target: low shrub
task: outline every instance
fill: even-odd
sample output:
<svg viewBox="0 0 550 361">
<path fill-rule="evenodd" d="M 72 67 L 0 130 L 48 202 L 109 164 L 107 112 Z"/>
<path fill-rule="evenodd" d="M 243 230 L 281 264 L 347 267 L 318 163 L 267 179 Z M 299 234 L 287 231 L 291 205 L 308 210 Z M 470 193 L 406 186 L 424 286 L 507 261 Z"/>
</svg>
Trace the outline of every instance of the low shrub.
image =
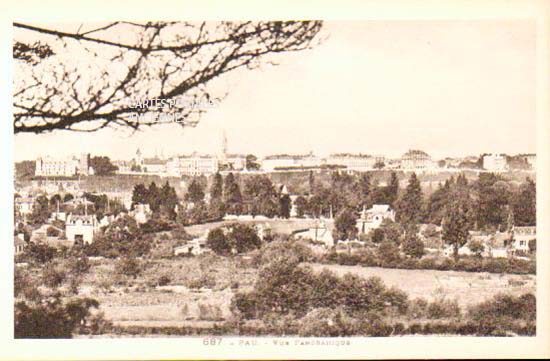
<svg viewBox="0 0 550 361">
<path fill-rule="evenodd" d="M 223 320 L 222 313 L 221 309 L 219 305 L 211 304 L 206 304 L 200 303 L 198 304 L 199 312 L 199 318 L 200 320 L 211 321 L 218 321 Z"/>
<path fill-rule="evenodd" d="M 167 285 L 171 282 L 171 278 L 167 275 L 164 275 L 160 276 L 157 282 L 158 287 L 159 286 L 163 286 Z"/>
<path fill-rule="evenodd" d="M 460 317 L 461 313 L 460 308 L 456 300 L 448 300 L 443 298 L 439 298 L 429 303 L 426 310 L 426 314 L 427 318 L 432 319 L 452 318 L 456 318 Z"/>
</svg>

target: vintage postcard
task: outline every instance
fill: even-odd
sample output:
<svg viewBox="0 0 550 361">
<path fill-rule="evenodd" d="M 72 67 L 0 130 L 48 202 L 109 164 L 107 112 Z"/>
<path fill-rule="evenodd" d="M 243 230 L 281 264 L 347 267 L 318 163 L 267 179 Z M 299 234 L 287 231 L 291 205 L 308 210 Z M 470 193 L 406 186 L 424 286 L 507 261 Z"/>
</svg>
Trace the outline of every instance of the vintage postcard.
<svg viewBox="0 0 550 361">
<path fill-rule="evenodd" d="M 177 3 L 167 3 L 162 16 L 155 10 L 146 18 L 109 10 L 48 16 L 56 11 L 41 4 L 28 15 L 18 13 L 9 18 L 10 113 L 5 136 L 13 148 L 4 168 L 13 170 L 6 184 L 5 234 L 13 243 L 5 242 L 7 276 L 5 357 L 26 359 L 179 358 L 375 358 L 548 357 L 548 142 L 548 2 L 456 2 L 426 8 L 409 16 L 390 6 L 376 12 L 375 3 L 353 5 L 342 13 L 335 3 L 326 3 L 325 12 L 288 9 L 288 15 L 185 12 Z"/>
</svg>

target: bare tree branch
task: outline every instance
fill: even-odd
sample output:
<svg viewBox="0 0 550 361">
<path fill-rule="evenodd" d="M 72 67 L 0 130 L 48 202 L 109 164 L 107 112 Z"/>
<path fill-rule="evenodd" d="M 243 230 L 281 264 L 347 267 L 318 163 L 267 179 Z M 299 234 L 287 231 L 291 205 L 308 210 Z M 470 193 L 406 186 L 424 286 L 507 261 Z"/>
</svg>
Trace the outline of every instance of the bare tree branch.
<svg viewBox="0 0 550 361">
<path fill-rule="evenodd" d="M 239 68 L 254 69 L 262 63 L 274 64 L 273 55 L 280 53 L 299 51 L 312 47 L 322 26 L 320 21 L 294 21 L 290 22 L 216 22 L 212 23 L 160 22 L 137 23 L 117 22 L 87 30 L 81 25 L 75 33 L 18 23 L 13 24 L 20 31 L 37 38 L 31 45 L 16 39 L 13 55 L 17 62 L 14 96 L 14 133 L 30 132 L 39 133 L 62 129 L 78 131 L 92 131 L 111 126 L 137 129 L 162 123 L 154 118 L 146 119 L 152 110 L 132 106 L 136 100 L 162 98 L 175 104 L 200 101 L 216 98 L 208 85 L 213 79 Z M 182 116 L 181 126 L 194 126 L 206 110 L 193 107 L 168 107 L 155 110 L 161 114 Z"/>
</svg>

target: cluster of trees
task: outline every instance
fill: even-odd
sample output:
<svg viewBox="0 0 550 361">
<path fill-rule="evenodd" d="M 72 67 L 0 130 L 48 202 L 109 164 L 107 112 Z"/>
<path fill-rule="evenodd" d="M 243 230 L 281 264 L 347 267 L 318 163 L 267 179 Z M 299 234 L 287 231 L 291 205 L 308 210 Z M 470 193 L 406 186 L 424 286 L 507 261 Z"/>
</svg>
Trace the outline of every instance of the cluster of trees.
<svg viewBox="0 0 550 361">
<path fill-rule="evenodd" d="M 332 172 L 329 184 L 323 184 L 316 182 L 314 173 L 310 172 L 308 181 L 309 187 L 309 196 L 299 196 L 296 200 L 297 213 L 299 217 L 306 215 L 313 217 L 325 216 L 326 217 L 350 210 L 354 212 L 358 212 L 364 207 L 369 208 L 374 204 L 388 204 L 393 206 L 399 194 L 399 181 L 396 173 L 392 172 L 387 185 L 382 186 L 373 181 L 369 173 L 362 173 L 358 175 L 342 174 L 338 172 Z"/>
<path fill-rule="evenodd" d="M 100 306 L 96 299 L 78 297 L 78 290 L 84 276 L 90 269 L 89 261 L 82 248 L 77 246 L 57 250 L 44 244 L 36 244 L 30 243 L 22 257 L 30 264 L 28 269 L 16 268 L 14 278 L 14 296 L 16 300 L 14 310 L 14 329 L 16 338 L 70 338 L 76 333 L 90 333 L 97 334 L 106 323 L 101 314 L 93 310 Z"/>
<path fill-rule="evenodd" d="M 175 189 L 166 181 L 162 187 L 158 187 L 154 181 L 147 187 L 141 183 L 134 186 L 132 197 L 132 210 L 136 204 L 149 204 L 151 211 L 157 215 L 163 216 L 171 220 L 175 220 L 176 216 L 176 207 L 179 202 Z"/>
<path fill-rule="evenodd" d="M 262 242 L 255 229 L 248 225 L 235 223 L 226 227 L 219 227 L 210 231 L 207 238 L 207 246 L 219 255 L 229 255 L 233 253 L 241 253 L 250 251 L 261 247 Z"/>
<path fill-rule="evenodd" d="M 241 315 L 246 319 L 263 318 L 271 314 L 284 315 L 292 314 L 298 317 L 303 317 L 311 311 L 320 308 L 342 306 L 348 315 L 363 317 L 373 316 L 380 317 L 386 314 L 393 308 L 401 309 L 407 302 L 407 295 L 401 291 L 386 288 L 379 278 L 373 277 L 366 279 L 351 274 L 347 274 L 341 278 L 330 271 L 325 270 L 317 274 L 310 268 L 302 265 L 294 258 L 278 257 L 261 268 L 253 291 L 246 293 L 237 293 L 232 301 L 233 311 Z"/>
<path fill-rule="evenodd" d="M 515 296 L 501 294 L 464 310 L 455 302 L 442 296 L 430 301 L 423 298 L 410 300 L 406 293 L 396 288 L 388 288 L 377 277 L 363 278 L 349 273 L 340 277 L 329 271 L 314 272 L 311 268 L 300 263 L 304 255 L 286 255 L 295 244 L 275 241 L 267 246 L 266 251 L 270 251 L 260 269 L 257 281 L 250 292 L 237 292 L 232 299 L 231 310 L 236 317 L 240 334 L 257 334 L 315 336 L 350 336 L 354 335 L 383 336 L 402 334 L 451 334 L 474 335 L 504 335 L 510 332 L 521 334 L 533 334 L 535 329 L 536 309 L 536 298 L 531 294 Z M 263 321 L 262 329 L 249 329 L 242 326 L 247 319 L 259 319 Z M 393 321 L 397 320 L 408 320 L 407 325 Z"/>
<path fill-rule="evenodd" d="M 226 214 L 241 214 L 262 215 L 269 217 L 279 217 L 286 218 L 290 217 L 291 203 L 290 197 L 275 186 L 268 176 L 262 175 L 255 175 L 246 179 L 241 191 L 240 180 L 231 172 L 224 179 L 218 172 L 213 178 L 210 187 L 207 191 L 207 180 L 203 177 L 195 178 L 190 182 L 184 200 L 191 205 L 190 209 L 184 210 L 182 216 L 184 224 L 201 223 L 210 220 L 219 220 Z M 205 202 L 207 192 L 209 200 L 208 204 Z"/>
<path fill-rule="evenodd" d="M 52 213 L 58 210 L 75 214 L 95 214 L 99 219 L 106 215 L 116 215 L 126 210 L 124 206 L 118 199 L 109 199 L 106 194 L 97 194 L 86 192 L 83 195 L 83 199 L 94 204 L 85 206 L 84 204 L 70 205 L 64 204 L 75 198 L 71 193 L 66 193 L 62 196 L 59 194 L 55 194 L 49 198 L 45 195 L 40 195 L 36 197 L 33 206 L 33 210 L 27 219 L 28 223 L 34 226 L 44 225 Z"/>
<path fill-rule="evenodd" d="M 105 156 L 94 156 L 90 158 L 90 165 L 93 169 L 95 175 L 100 176 L 106 176 L 113 175 L 118 169 L 118 167 L 111 163 L 110 157 Z"/>
<path fill-rule="evenodd" d="M 364 206 L 368 207 L 374 203 L 386 203 L 396 208 L 396 220 L 409 235 L 407 249 L 411 250 L 415 248 L 420 252 L 419 243 L 414 237 L 414 227 L 420 223 L 429 223 L 443 226 L 443 239 L 453 246 L 457 256 L 459 248 L 467 243 L 470 230 L 502 231 L 510 230 L 512 226 L 531 226 L 536 224 L 536 184 L 529 178 L 518 187 L 512 186 L 501 177 L 491 173 L 481 173 L 476 181 L 469 182 L 463 173 L 456 178 L 452 177 L 438 187 L 429 197 L 425 197 L 417 177 L 414 173 L 410 176 L 407 187 L 400 193 L 396 174 L 392 175 L 388 186 L 373 188 L 368 180 L 368 175 L 364 174 L 355 179 L 347 175 L 334 176 L 331 189 L 320 191 L 325 193 L 324 197 L 317 192 L 309 200 L 297 198 L 297 205 L 299 215 L 309 211 L 316 215 L 311 209 L 312 204 L 321 204 L 320 208 L 337 210 L 335 222 L 335 240 L 357 239 L 356 219 L 359 215 L 358 208 Z"/>
<path fill-rule="evenodd" d="M 85 246 L 85 251 L 88 256 L 101 256 L 111 258 L 116 258 L 120 256 L 125 256 L 138 257 L 147 254 L 151 248 L 152 244 L 151 238 L 146 235 L 142 227 L 138 225 L 134 218 L 127 215 L 117 219 L 94 235 L 94 242 Z"/>
</svg>

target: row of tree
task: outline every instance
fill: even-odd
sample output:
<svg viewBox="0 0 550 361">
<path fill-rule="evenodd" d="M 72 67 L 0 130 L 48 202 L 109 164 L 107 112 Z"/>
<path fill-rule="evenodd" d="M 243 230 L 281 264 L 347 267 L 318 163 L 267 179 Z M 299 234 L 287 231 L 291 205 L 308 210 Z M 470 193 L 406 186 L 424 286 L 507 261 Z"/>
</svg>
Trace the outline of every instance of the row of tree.
<svg viewBox="0 0 550 361">
<path fill-rule="evenodd" d="M 218 172 L 214 176 L 208 191 L 208 198 L 206 194 L 207 183 L 205 178 L 194 178 L 191 182 L 184 197 L 184 201 L 191 205 L 191 209 L 186 213 L 188 223 L 198 223 L 202 220 L 216 220 L 221 218 L 226 214 L 239 214 L 263 215 L 269 217 L 279 217 L 286 218 L 290 217 L 291 201 L 290 196 L 274 185 L 270 178 L 264 175 L 255 175 L 245 180 L 242 192 L 239 179 L 235 177 L 233 173 L 229 173 L 224 179 Z"/>
</svg>

